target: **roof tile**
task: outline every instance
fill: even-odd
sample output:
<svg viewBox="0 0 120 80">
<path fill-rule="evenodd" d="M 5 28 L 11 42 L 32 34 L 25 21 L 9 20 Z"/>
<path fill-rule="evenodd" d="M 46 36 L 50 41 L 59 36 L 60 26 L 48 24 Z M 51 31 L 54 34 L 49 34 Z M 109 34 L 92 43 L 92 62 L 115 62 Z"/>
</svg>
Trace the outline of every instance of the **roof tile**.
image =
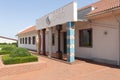
<svg viewBox="0 0 120 80">
<path fill-rule="evenodd" d="M 32 26 L 28 27 L 29 28 L 22 30 L 24 31 L 19 32 L 18 35 L 23 34 L 29 32 L 36 30 L 35 27 L 36 26 Z"/>
<path fill-rule="evenodd" d="M 98 1 L 98 2 L 91 5 L 89 5 L 95 8 L 95 10 L 94 10 L 88 14 L 93 14 L 98 12 L 108 10 L 113 8 L 120 7 L 120 0 L 100 0 L 102 1 Z"/>
</svg>

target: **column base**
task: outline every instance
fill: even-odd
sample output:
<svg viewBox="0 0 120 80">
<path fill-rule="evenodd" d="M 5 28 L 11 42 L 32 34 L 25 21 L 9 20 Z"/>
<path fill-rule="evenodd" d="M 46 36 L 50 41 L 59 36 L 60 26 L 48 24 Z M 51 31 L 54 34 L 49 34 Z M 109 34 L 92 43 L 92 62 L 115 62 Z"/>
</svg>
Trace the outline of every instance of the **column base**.
<svg viewBox="0 0 120 80">
<path fill-rule="evenodd" d="M 43 53 L 44 56 L 47 56 L 46 53 Z"/>
</svg>

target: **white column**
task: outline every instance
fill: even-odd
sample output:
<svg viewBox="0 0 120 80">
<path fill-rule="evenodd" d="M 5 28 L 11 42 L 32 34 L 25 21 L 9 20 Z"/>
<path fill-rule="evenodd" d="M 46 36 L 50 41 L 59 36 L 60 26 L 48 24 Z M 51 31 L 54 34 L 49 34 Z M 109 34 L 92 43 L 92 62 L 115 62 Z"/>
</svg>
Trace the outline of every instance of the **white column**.
<svg viewBox="0 0 120 80">
<path fill-rule="evenodd" d="M 37 31 L 36 41 L 36 45 L 37 53 L 40 54 L 41 43 L 40 34 L 40 30 Z"/>
<path fill-rule="evenodd" d="M 52 54 L 52 28 L 49 28 L 49 33 L 48 31 L 49 35 L 48 37 L 49 41 L 48 39 L 49 47 L 49 53 L 48 58 L 49 56 L 51 59 Z"/>
</svg>

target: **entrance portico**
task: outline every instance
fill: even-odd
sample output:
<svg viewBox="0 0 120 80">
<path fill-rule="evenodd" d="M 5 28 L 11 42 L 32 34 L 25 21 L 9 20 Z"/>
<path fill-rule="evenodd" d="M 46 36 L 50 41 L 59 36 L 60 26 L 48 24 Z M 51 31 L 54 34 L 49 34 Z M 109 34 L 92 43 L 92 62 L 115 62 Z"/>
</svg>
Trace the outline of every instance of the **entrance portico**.
<svg viewBox="0 0 120 80">
<path fill-rule="evenodd" d="M 66 23 L 52 27 L 49 28 L 45 30 L 45 29 L 40 31 L 38 30 L 39 33 L 37 34 L 42 34 L 42 38 L 38 38 L 43 40 L 38 40 L 42 42 L 38 42 L 43 44 L 38 45 L 39 51 L 38 49 L 38 54 L 40 49 L 41 50 L 42 50 L 43 55 L 46 54 L 47 56 L 51 58 L 52 57 L 54 57 L 60 59 L 66 59 L 64 58 L 68 59 L 65 61 L 70 62 L 74 62 L 75 56 L 75 42 L 74 44 L 75 40 L 74 36 L 75 32 L 74 33 L 75 29 L 74 31 L 75 28 L 75 22 L 68 22 Z M 55 37 L 54 42 L 54 46 L 52 43 L 53 37 L 54 39 Z M 49 40 L 46 40 L 46 38 L 47 36 Z M 44 46 L 47 44 L 49 46 Z M 54 37 L 53 36 L 52 34 L 54 33 Z M 45 49 L 48 48 L 48 51 Z M 48 52 L 48 56 L 47 54 Z M 43 47 L 40 47 L 41 46 Z"/>
<path fill-rule="evenodd" d="M 45 56 L 47 52 L 49 54 L 47 55 L 51 58 L 53 53 L 57 55 L 57 58 L 62 59 L 63 59 L 64 53 L 65 52 L 67 54 L 66 58 L 67 56 L 67 61 L 70 62 L 74 62 L 75 55 L 74 44 L 75 46 L 74 39 L 75 39 L 74 36 L 75 31 L 74 28 L 75 27 L 74 22 L 77 21 L 77 4 L 76 2 L 72 2 L 68 4 L 63 7 L 56 10 L 52 12 L 47 15 L 43 16 L 43 17 L 36 20 L 36 28 L 37 30 L 41 30 L 42 38 L 41 47 L 42 45 L 42 51 Z M 63 38 L 63 36 L 61 31 L 63 30 L 61 29 L 65 29 L 65 33 Z M 62 43 L 63 39 L 64 38 L 65 38 L 64 41 L 65 44 Z M 55 45 L 53 45 L 52 44 L 53 40 L 55 43 Z M 46 40 L 46 37 L 50 39 L 48 40 Z M 64 52 L 63 50 L 63 46 L 64 44 Z M 52 30 L 54 27 L 54 31 Z M 55 33 L 54 34 L 54 35 L 51 34 Z M 53 39 L 54 37 L 55 39 L 55 40 Z M 39 54 L 39 49 L 38 51 Z M 39 41 L 41 41 L 40 39 Z M 39 48 L 39 46 L 37 47 Z M 52 47 L 54 46 L 54 48 Z"/>
</svg>

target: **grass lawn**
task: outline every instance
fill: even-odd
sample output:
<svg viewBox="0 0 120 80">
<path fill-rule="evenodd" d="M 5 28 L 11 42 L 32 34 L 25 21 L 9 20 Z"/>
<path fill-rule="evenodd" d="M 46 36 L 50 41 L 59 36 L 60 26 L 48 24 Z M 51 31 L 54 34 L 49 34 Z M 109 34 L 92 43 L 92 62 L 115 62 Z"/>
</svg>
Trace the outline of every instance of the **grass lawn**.
<svg viewBox="0 0 120 80">
<path fill-rule="evenodd" d="M 0 45 L 0 48 L 7 47 L 17 47 L 15 45 L 11 45 L 7 44 L 5 45 Z"/>
</svg>

